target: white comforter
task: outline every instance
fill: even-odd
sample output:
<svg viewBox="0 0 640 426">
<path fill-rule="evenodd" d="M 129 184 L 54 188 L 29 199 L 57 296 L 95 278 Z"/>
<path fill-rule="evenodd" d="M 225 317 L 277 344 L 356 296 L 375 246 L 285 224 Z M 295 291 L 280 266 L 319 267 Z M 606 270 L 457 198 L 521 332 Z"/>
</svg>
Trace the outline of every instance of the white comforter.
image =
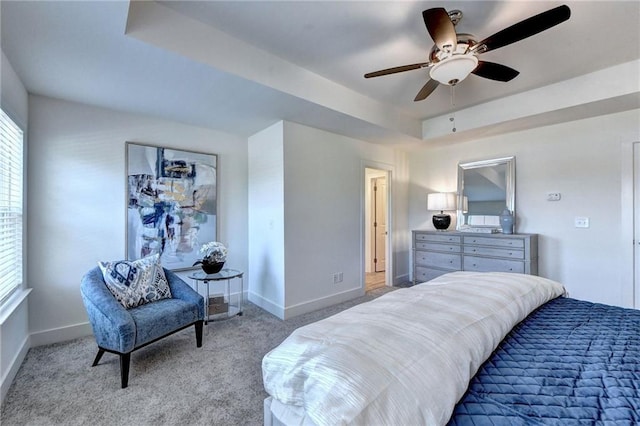
<svg viewBox="0 0 640 426">
<path fill-rule="evenodd" d="M 279 346 L 265 356 L 262 363 L 265 390 L 274 398 L 270 410 L 285 424 L 339 425 L 344 424 L 377 425 L 441 425 L 447 422 L 457 401 L 462 397 L 472 376 L 512 328 L 540 305 L 564 293 L 562 285 L 540 277 L 508 273 L 484 273 L 456 272 L 410 288 L 398 290 L 325 319 L 296 330 Z"/>
</svg>

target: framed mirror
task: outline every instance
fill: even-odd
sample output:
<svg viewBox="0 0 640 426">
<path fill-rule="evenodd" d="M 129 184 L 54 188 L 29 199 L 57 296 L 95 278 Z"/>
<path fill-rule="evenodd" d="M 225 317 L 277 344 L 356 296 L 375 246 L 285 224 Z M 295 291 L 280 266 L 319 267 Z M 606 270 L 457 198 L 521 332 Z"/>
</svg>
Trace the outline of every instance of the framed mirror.
<svg viewBox="0 0 640 426">
<path fill-rule="evenodd" d="M 505 208 L 509 209 L 515 217 L 515 157 L 509 157 L 470 162 L 458 163 L 458 192 L 457 229 L 462 230 L 470 228 L 494 228 L 501 231 L 499 216 Z"/>
</svg>

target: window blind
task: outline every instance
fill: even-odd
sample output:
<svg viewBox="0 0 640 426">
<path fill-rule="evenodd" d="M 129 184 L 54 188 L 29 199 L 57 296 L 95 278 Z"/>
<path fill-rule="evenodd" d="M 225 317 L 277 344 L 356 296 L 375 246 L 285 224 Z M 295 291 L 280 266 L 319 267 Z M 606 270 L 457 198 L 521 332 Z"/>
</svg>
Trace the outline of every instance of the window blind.
<svg viewBox="0 0 640 426">
<path fill-rule="evenodd" d="M 4 111 L 0 109 L 0 245 L 0 303 L 4 302 L 12 292 L 22 284 L 22 259 L 23 247 L 22 243 L 23 213 L 23 132 Z"/>
</svg>

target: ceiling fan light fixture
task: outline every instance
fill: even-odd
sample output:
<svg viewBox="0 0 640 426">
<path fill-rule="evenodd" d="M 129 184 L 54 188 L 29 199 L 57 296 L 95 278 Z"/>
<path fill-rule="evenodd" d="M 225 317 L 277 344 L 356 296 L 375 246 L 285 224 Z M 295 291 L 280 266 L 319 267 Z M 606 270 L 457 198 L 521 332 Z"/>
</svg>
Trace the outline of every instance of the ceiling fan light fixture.
<svg viewBox="0 0 640 426">
<path fill-rule="evenodd" d="M 476 56 L 472 54 L 468 54 L 464 55 L 455 55 L 445 59 L 435 64 L 430 71 L 430 77 L 442 84 L 449 85 L 454 85 L 465 79 L 478 65 L 478 60 Z"/>
</svg>

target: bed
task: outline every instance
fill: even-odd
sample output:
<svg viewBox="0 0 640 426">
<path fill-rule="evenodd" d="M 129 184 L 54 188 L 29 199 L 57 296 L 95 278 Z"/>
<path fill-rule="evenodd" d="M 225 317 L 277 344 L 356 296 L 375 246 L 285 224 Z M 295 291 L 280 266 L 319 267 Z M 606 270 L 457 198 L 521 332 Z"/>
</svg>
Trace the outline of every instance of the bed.
<svg viewBox="0 0 640 426">
<path fill-rule="evenodd" d="M 566 298 L 563 286 L 545 278 L 519 274 L 455 272 L 416 286 L 395 291 L 294 331 L 285 341 L 263 358 L 263 381 L 269 396 L 265 401 L 265 424 L 308 425 L 360 424 L 364 425 L 571 424 L 639 424 L 640 418 L 640 311 L 595 304 Z"/>
</svg>

